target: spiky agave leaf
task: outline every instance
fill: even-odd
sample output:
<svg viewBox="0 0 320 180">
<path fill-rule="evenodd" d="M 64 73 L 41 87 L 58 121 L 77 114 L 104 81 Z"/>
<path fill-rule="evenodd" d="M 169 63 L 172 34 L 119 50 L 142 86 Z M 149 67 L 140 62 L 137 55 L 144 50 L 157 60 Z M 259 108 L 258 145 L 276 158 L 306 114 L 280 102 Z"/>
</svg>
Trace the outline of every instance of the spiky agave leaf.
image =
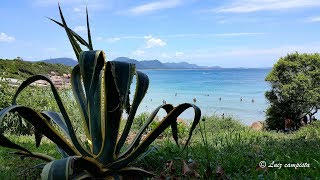
<svg viewBox="0 0 320 180">
<path fill-rule="evenodd" d="M 124 157 L 119 159 L 116 161 L 107 165 L 108 168 L 116 170 L 126 166 L 137 158 L 140 154 L 144 152 L 151 143 L 167 128 L 175 121 L 176 121 L 178 116 L 187 109 L 191 107 L 194 109 L 195 113 L 194 120 L 192 124 L 192 126 L 189 133 L 189 136 L 184 146 L 184 149 L 188 144 L 189 142 L 193 132 L 197 124 L 199 123 L 201 115 L 201 110 L 196 106 L 192 104 L 186 103 L 182 104 L 181 104 L 172 110 L 158 125 L 155 129 L 148 133 L 146 138 L 134 149 L 131 153 Z M 137 142 L 132 142 L 133 145 Z"/>
<path fill-rule="evenodd" d="M 34 82 L 40 80 L 41 80 L 45 81 L 49 83 L 53 94 L 58 106 L 66 126 L 67 126 L 68 132 L 73 144 L 76 148 L 78 152 L 85 156 L 94 157 L 94 155 L 85 148 L 83 146 L 76 135 L 70 119 L 58 93 L 57 90 L 52 82 L 48 77 L 41 75 L 36 75 L 31 77 L 30 77 L 21 84 L 18 89 L 13 99 L 13 104 L 16 104 L 16 101 L 19 95 L 23 90 Z M 46 119 L 41 115 L 40 114 L 41 118 L 39 119 Z M 31 121 L 30 119 L 25 118 L 26 120 Z M 37 112 L 33 111 L 34 113 L 38 114 Z M 45 123 L 49 124 L 49 121 Z"/>
</svg>

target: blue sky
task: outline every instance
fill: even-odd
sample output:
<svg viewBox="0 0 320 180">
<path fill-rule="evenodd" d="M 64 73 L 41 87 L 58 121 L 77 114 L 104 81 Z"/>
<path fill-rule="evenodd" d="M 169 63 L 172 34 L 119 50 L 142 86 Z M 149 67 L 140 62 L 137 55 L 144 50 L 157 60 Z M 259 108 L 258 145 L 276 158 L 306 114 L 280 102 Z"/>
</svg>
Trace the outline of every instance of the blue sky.
<svg viewBox="0 0 320 180">
<path fill-rule="evenodd" d="M 184 61 L 201 65 L 229 67 L 270 67 L 282 56 L 295 51 L 311 53 L 320 51 L 320 0 L 315 0 L 176 0 L 59 0 L 69 27 L 86 38 L 85 6 L 88 5 L 94 48 L 106 51 L 109 61 L 120 56 L 124 56 L 140 60 L 158 59 L 163 62 L 179 62 Z M 0 58 L 9 59 L 19 56 L 27 60 L 40 60 L 59 57 L 68 57 L 75 58 L 64 30 L 45 18 L 50 17 L 60 21 L 57 0 L 0 0 Z"/>
</svg>

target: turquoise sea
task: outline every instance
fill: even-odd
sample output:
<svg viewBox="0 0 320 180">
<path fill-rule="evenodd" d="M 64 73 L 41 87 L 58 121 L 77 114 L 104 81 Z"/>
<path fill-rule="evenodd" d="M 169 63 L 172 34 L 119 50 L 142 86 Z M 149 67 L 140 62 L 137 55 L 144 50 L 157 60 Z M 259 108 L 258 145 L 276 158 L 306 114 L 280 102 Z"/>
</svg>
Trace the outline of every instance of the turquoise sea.
<svg viewBox="0 0 320 180">
<path fill-rule="evenodd" d="M 140 70 L 149 76 L 150 83 L 148 92 L 138 110 L 138 113 L 145 112 L 152 112 L 155 108 L 163 103 L 163 100 L 175 106 L 185 102 L 193 103 L 193 98 L 196 98 L 196 103 L 201 109 L 203 115 L 210 115 L 214 114 L 219 115 L 232 116 L 238 119 L 245 124 L 250 124 L 255 121 L 265 119 L 265 114 L 264 112 L 268 105 L 266 100 L 264 94 L 270 87 L 264 79 L 271 69 L 218 69 L 214 70 Z M 192 119 L 193 115 L 193 110 L 189 109 L 180 116 L 181 118 L 188 119 Z M 165 115 L 164 111 L 159 114 L 161 116 Z M 131 87 L 134 88 L 134 83 Z"/>
</svg>

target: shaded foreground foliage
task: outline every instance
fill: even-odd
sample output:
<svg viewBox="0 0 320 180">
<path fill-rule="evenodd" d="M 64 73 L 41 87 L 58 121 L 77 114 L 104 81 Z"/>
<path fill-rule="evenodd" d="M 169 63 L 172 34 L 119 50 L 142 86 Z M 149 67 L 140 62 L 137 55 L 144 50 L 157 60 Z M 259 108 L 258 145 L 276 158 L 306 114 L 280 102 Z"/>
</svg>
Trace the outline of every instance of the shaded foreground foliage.
<svg viewBox="0 0 320 180">
<path fill-rule="evenodd" d="M 197 128 L 193 137 L 191 144 L 185 152 L 181 154 L 179 150 L 168 135 L 156 141 L 151 145 L 157 149 L 152 151 L 148 155 L 134 163 L 133 165 L 149 170 L 157 174 L 158 177 L 166 177 L 170 175 L 183 178 L 182 171 L 182 160 L 186 161 L 189 166 L 191 163 L 197 164 L 195 170 L 199 173 L 202 179 L 206 179 L 205 177 L 208 163 L 212 170 L 211 178 L 217 178 L 222 177 L 232 179 L 317 179 L 320 175 L 320 154 L 319 150 L 320 146 L 320 122 L 314 122 L 310 125 L 301 128 L 296 132 L 289 134 L 278 133 L 273 131 L 269 132 L 252 130 L 236 121 L 232 119 L 220 119 L 213 116 L 206 118 L 206 121 L 201 123 L 202 127 L 205 123 L 206 127 L 205 133 L 202 128 L 202 131 L 207 135 L 207 147 L 203 142 L 199 128 Z M 4 149 L 0 149 L 0 179 L 11 177 L 15 179 L 23 179 L 24 175 L 28 177 L 39 177 L 40 171 L 34 171 L 34 169 L 22 170 L 26 168 L 31 168 L 39 162 L 31 162 L 27 159 L 14 161 L 10 160 L 17 157 L 7 153 L 8 151 Z M 311 168 L 267 168 L 263 169 L 258 167 L 258 163 L 263 160 L 270 164 L 273 160 L 277 163 L 309 163 Z M 58 158 L 61 155 L 54 151 L 55 145 L 45 139 L 40 147 L 40 152 L 47 152 L 51 155 Z M 28 147 L 35 150 L 33 139 L 31 136 L 23 136 L 21 139 L 16 136 L 11 136 L 14 141 L 23 143 Z M 173 162 L 174 173 L 170 173 L 167 164 L 171 159 Z M 217 167 L 221 167 L 223 171 L 217 171 Z M 209 155 L 207 159 L 207 149 L 209 149 Z M 16 174 L 21 174 L 20 178 L 16 177 Z M 133 128 L 134 131 L 139 129 Z"/>
</svg>

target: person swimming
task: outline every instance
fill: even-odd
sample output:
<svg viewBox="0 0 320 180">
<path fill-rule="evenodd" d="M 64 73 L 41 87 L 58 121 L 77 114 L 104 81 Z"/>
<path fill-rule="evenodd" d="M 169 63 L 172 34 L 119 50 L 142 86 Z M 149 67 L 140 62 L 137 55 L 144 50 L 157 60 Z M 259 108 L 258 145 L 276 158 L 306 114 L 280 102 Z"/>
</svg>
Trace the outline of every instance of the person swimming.
<svg viewBox="0 0 320 180">
<path fill-rule="evenodd" d="M 219 97 L 219 101 L 223 100 L 221 99 L 223 98 Z"/>
<path fill-rule="evenodd" d="M 193 102 L 196 103 L 197 99 L 195 98 L 193 98 Z"/>
<path fill-rule="evenodd" d="M 252 101 L 250 102 L 254 103 L 255 101 L 252 97 Z"/>
<path fill-rule="evenodd" d="M 243 100 L 242 96 L 240 99 L 241 103 Z"/>
</svg>

